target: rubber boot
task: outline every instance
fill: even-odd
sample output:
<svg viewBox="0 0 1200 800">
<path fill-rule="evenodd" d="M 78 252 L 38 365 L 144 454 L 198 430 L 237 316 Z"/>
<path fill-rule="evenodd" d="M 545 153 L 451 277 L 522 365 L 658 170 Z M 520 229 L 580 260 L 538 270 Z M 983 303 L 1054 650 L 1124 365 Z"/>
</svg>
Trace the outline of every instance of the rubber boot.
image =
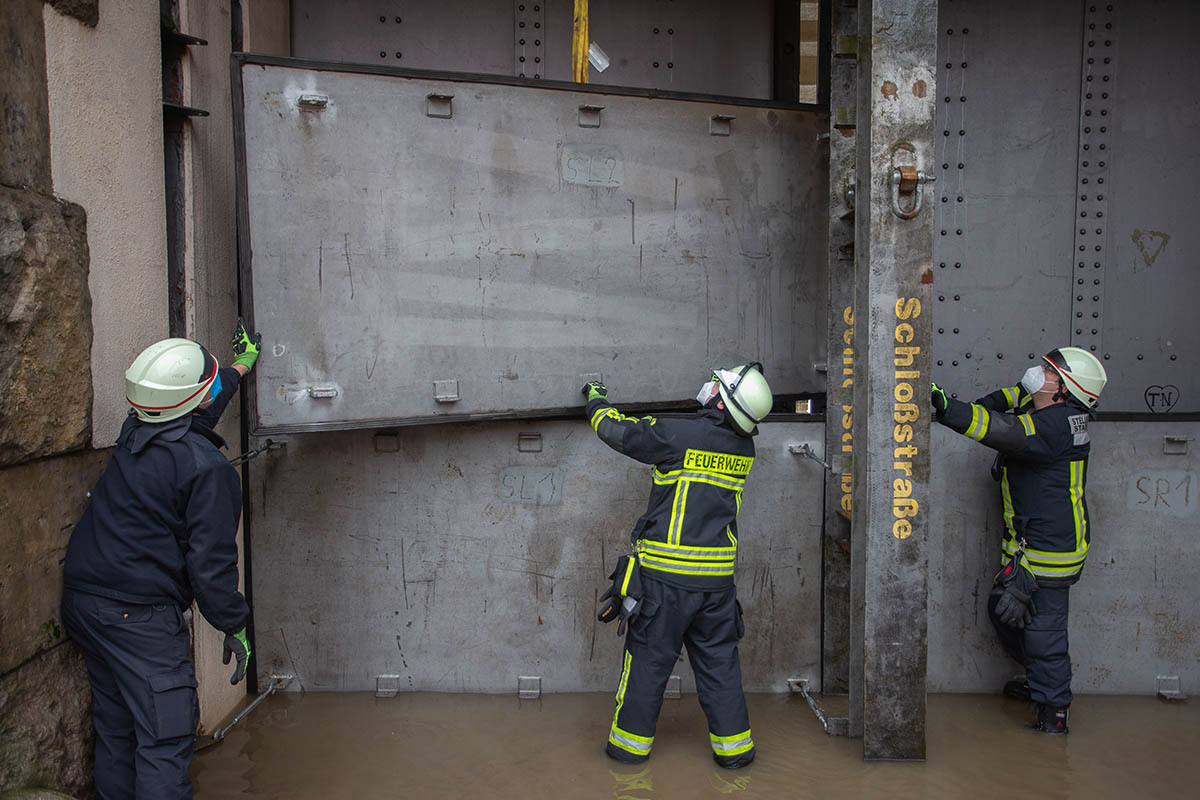
<svg viewBox="0 0 1200 800">
<path fill-rule="evenodd" d="M 732 770 L 741 768 L 748 765 L 755 759 L 756 753 L 756 749 L 752 749 L 747 752 L 736 756 L 723 758 L 714 753 L 713 756 L 715 762 L 723 768 Z"/>
<path fill-rule="evenodd" d="M 1035 709 L 1035 720 L 1031 727 L 1041 732 L 1056 735 L 1069 734 L 1068 722 L 1069 706 L 1059 707 L 1050 706 L 1038 703 Z"/>
<path fill-rule="evenodd" d="M 1013 699 L 1026 702 L 1031 701 L 1031 691 L 1027 680 L 1024 676 L 1020 676 L 1007 681 L 1002 690 L 1004 696 Z"/>
</svg>

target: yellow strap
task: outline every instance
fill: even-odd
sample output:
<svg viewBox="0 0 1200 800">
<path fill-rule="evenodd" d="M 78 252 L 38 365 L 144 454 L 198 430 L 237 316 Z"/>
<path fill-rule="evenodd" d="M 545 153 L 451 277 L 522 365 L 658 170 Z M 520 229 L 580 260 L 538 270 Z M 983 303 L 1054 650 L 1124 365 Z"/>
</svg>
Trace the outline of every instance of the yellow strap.
<svg viewBox="0 0 1200 800">
<path fill-rule="evenodd" d="M 588 0 L 575 0 L 574 7 L 574 18 L 572 48 L 572 81 L 580 83 L 588 83 L 588 55 L 589 43 L 588 20 Z"/>
</svg>

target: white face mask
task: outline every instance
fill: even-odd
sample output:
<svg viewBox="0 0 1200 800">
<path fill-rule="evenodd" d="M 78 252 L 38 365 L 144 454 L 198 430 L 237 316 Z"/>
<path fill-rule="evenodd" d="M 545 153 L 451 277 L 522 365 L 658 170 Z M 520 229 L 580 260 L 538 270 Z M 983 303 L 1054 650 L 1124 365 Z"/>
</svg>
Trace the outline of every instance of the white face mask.
<svg viewBox="0 0 1200 800">
<path fill-rule="evenodd" d="M 707 405 L 717 392 L 718 386 L 718 382 L 714 380 L 705 383 L 697 395 L 696 400 L 703 406 Z"/>
<path fill-rule="evenodd" d="M 1020 383 L 1030 395 L 1037 393 L 1042 390 L 1045 384 L 1045 376 L 1043 367 L 1036 365 L 1030 367 L 1024 374 L 1021 379 Z"/>
</svg>

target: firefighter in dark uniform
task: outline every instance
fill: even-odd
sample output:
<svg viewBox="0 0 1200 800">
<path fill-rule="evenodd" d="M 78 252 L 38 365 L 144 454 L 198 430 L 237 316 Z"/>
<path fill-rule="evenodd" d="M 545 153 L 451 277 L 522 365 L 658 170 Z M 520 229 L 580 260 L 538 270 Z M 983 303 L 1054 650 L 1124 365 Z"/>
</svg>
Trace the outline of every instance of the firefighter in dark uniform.
<svg viewBox="0 0 1200 800">
<path fill-rule="evenodd" d="M 218 449 L 225 444 L 212 428 L 258 356 L 259 337 L 250 338 L 240 320 L 234 338 L 234 367 L 220 370 L 217 360 L 195 341 L 168 338 L 143 350 L 126 373 L 127 400 L 133 407 L 123 425 L 111 461 L 93 491 L 90 503 L 72 534 L 65 559 L 62 617 L 67 633 L 82 649 L 92 690 L 92 714 L 95 733 L 95 786 L 100 800 L 192 798 L 189 768 L 199 714 L 189 629 L 182 614 L 195 600 L 206 619 L 224 633 L 224 662 L 237 658 L 232 684 L 242 679 L 251 649 L 246 636 L 248 606 L 239 589 L 236 536 L 241 509 L 240 476 Z"/>
<path fill-rule="evenodd" d="M 989 598 L 989 616 L 1008 654 L 1025 667 L 1026 677 L 1007 683 L 1004 694 L 1036 702 L 1033 728 L 1048 733 L 1067 734 L 1071 689 L 1071 664 L 1068 649 L 1069 587 L 1078 581 L 1089 547 L 1091 534 L 1085 492 L 1090 444 L 1087 423 L 1107 379 L 1104 367 L 1089 351 L 1067 346 L 1051 352 L 1024 374 L 1020 386 L 998 390 L 970 404 L 953 399 L 934 383 L 931 397 L 938 422 L 1000 452 L 992 472 L 1001 485 L 1005 527 L 1000 570 Z"/>
<path fill-rule="evenodd" d="M 630 532 L 634 553 L 614 575 L 617 595 L 625 595 L 625 609 L 631 610 L 614 716 L 607 743 L 607 754 L 620 762 L 639 763 L 649 758 L 665 686 L 684 644 L 694 671 L 699 701 L 707 717 L 714 760 L 723 767 L 736 768 L 749 764 L 756 756 L 741 681 L 738 642 L 745 630 L 733 580 L 738 537 L 737 518 L 744 484 L 754 460 L 757 425 L 772 408 L 772 395 L 758 363 L 716 371 L 697 397 L 702 407 L 693 418 L 629 417 L 609 405 L 606 387 L 596 382 L 585 386 L 588 419 L 602 441 L 617 451 L 653 467 L 649 507 Z"/>
</svg>

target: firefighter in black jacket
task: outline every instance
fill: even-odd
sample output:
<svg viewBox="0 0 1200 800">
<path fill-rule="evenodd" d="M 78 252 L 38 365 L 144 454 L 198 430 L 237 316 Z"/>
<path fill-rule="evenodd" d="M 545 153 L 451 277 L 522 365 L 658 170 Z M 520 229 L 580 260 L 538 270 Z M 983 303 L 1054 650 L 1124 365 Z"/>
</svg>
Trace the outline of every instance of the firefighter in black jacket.
<svg viewBox="0 0 1200 800">
<path fill-rule="evenodd" d="M 1001 487 L 1006 532 L 1002 545 L 1002 565 L 989 599 L 989 616 L 1008 654 L 1026 668 L 1026 678 L 1008 682 L 1004 694 L 1036 702 L 1034 728 L 1049 733 L 1067 734 L 1071 687 L 1071 665 L 1068 648 L 1069 587 L 1079 579 L 1090 543 L 1090 523 L 1084 494 L 1090 446 L 1088 419 L 1108 378 L 1103 366 L 1089 351 L 1065 346 L 1051 352 L 1024 374 L 1020 386 L 998 390 L 970 404 L 950 398 L 935 383 L 931 395 L 937 421 L 999 452 L 993 472 Z"/>
<path fill-rule="evenodd" d="M 714 760 L 723 767 L 736 768 L 749 764 L 756 756 L 741 681 L 738 646 L 744 627 L 733 578 L 738 537 L 737 520 L 743 486 L 754 460 L 757 425 L 772 408 L 772 395 L 758 363 L 716 371 L 697 397 L 703 408 L 692 418 L 628 417 L 609 405 L 606 387 L 596 382 L 585 386 L 588 419 L 602 441 L 617 451 L 653 467 L 649 507 L 630 533 L 635 552 L 614 573 L 614 594 L 621 598 L 629 623 L 614 716 L 607 743 L 607 755 L 621 762 L 636 763 L 648 760 L 666 684 L 683 644 L 687 645 L 700 703 L 707 717 Z"/>
<path fill-rule="evenodd" d="M 225 444 L 212 428 L 258 355 L 258 337 L 251 339 L 240 319 L 234 338 L 234 367 L 220 370 L 216 359 L 195 341 L 168 338 L 143 350 L 126 373 L 127 400 L 133 406 L 122 428 L 111 461 L 93 491 L 91 502 L 72 534 L 65 559 L 62 616 L 68 635 L 82 648 L 93 694 L 92 713 L 95 732 L 95 781 L 98 798 L 192 798 L 189 768 L 199 712 L 189 630 L 182 614 L 195 600 L 206 619 L 225 634 L 224 661 L 237 657 L 231 684 L 242 680 L 251 649 L 246 637 L 248 606 L 238 587 L 236 534 L 242 505 L 238 473 L 218 450 Z"/>
</svg>

